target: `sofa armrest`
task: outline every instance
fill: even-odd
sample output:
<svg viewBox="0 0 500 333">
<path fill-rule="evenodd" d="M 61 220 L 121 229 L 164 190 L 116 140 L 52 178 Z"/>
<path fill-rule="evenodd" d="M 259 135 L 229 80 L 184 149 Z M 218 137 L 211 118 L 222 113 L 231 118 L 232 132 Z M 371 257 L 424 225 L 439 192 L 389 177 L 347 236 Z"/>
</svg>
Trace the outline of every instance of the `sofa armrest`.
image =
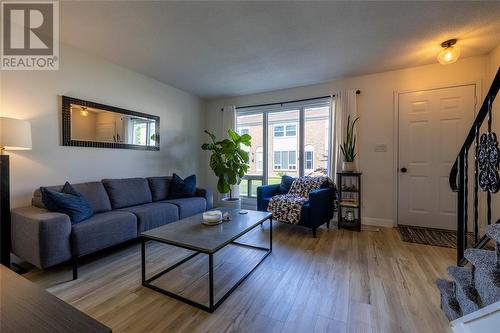
<svg viewBox="0 0 500 333">
<path fill-rule="evenodd" d="M 212 190 L 208 189 L 198 188 L 196 190 L 196 196 L 202 197 L 206 199 L 206 210 L 209 210 L 213 208 L 213 194 Z"/>
<path fill-rule="evenodd" d="M 335 189 L 331 188 L 324 188 L 309 192 L 309 203 L 310 207 L 309 214 L 309 221 L 312 222 L 316 227 L 332 219 L 334 214 Z"/>
<path fill-rule="evenodd" d="M 280 185 L 278 184 L 275 184 L 271 185 L 266 185 L 257 187 L 257 210 L 260 211 L 267 211 L 267 208 L 268 202 L 263 199 L 265 198 L 269 198 L 278 194 L 279 194 L 279 189 Z"/>
<path fill-rule="evenodd" d="M 72 257 L 70 239 L 72 227 L 70 219 L 67 215 L 32 206 L 14 209 L 11 213 L 12 221 L 11 229 L 12 251 L 15 255 L 42 269 L 49 267 L 62 262 L 68 261 Z"/>
</svg>

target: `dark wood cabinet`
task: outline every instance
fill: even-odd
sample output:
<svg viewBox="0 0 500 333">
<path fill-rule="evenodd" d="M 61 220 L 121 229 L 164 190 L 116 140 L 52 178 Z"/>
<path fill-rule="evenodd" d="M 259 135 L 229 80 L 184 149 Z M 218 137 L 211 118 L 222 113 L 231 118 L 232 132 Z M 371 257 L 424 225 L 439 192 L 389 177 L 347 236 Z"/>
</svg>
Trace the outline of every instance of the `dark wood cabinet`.
<svg viewBox="0 0 500 333">
<path fill-rule="evenodd" d="M 0 309 L 0 332 L 5 333 L 13 333 L 48 332 L 55 333 L 59 332 L 86 333 L 110 333 L 111 329 L 68 304 L 19 275 L 8 269 L 4 266 L 0 265 L 1 296 Z"/>
</svg>

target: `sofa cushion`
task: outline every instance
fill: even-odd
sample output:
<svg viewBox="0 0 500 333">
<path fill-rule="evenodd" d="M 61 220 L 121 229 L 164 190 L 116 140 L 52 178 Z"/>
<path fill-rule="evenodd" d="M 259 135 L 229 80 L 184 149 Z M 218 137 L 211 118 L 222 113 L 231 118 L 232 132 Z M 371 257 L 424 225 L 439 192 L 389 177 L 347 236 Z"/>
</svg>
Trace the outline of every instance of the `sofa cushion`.
<svg viewBox="0 0 500 333">
<path fill-rule="evenodd" d="M 196 192 L 196 175 L 192 175 L 183 179 L 174 173 L 172 177 L 168 199 L 186 198 L 195 196 Z"/>
<path fill-rule="evenodd" d="M 101 182 L 85 182 L 87 183 L 72 184 L 73 188 L 77 191 L 83 195 L 83 196 L 90 204 L 94 213 L 98 213 L 108 211 L 112 209 L 110 201 L 105 189 Z M 41 197 L 41 193 L 38 188 L 34 193 L 32 202 L 33 206 L 40 208 L 46 208 L 42 201 Z M 61 191 L 63 186 L 61 185 L 59 186 L 55 186 L 45 187 L 51 190 L 57 191 Z"/>
<path fill-rule="evenodd" d="M 189 198 L 170 199 L 163 202 L 165 202 L 173 204 L 177 206 L 179 210 L 179 218 L 181 219 L 206 211 L 206 205 L 207 203 L 205 198 L 199 197 L 193 197 Z"/>
<path fill-rule="evenodd" d="M 132 207 L 123 208 L 119 211 L 124 211 L 132 213 L 137 217 L 138 227 L 138 233 L 145 231 L 170 223 L 179 220 L 179 211 L 176 205 L 164 202 L 155 202 Z"/>
<path fill-rule="evenodd" d="M 74 254 L 80 256 L 94 252 L 123 242 L 137 237 L 137 220 L 135 215 L 124 211 L 111 211 L 97 214 L 84 222 L 74 225 L 72 231 L 73 248 Z"/>
<path fill-rule="evenodd" d="M 171 177 L 151 177 L 147 178 L 152 195 L 152 200 L 155 201 L 159 201 L 167 199 L 169 193 L 170 187 Z"/>
<path fill-rule="evenodd" d="M 148 182 L 145 178 L 128 178 L 126 179 L 103 179 L 102 183 L 106 189 L 112 205 L 113 209 L 128 207 L 152 202 L 152 197 Z"/>
<path fill-rule="evenodd" d="M 75 224 L 83 221 L 89 218 L 94 214 L 90 203 L 77 191 L 67 182 L 66 183 L 60 192 L 51 190 L 44 187 L 39 187 L 42 195 L 42 201 L 48 210 L 65 214 L 69 216 L 72 224 Z"/>
</svg>

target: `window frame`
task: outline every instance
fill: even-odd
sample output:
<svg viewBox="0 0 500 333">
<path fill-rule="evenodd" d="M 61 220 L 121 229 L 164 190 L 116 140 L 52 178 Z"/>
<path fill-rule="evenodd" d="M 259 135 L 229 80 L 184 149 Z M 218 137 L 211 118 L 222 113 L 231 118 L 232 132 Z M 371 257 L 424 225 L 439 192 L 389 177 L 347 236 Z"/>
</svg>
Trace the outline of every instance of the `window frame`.
<svg viewBox="0 0 500 333">
<path fill-rule="evenodd" d="M 271 173 L 274 171 L 296 171 L 301 177 L 311 170 L 305 169 L 304 158 L 305 146 L 304 142 L 305 136 L 304 128 L 305 126 L 307 109 L 316 108 L 328 108 L 328 125 L 326 128 L 326 138 L 325 155 L 329 156 L 326 166 L 327 170 L 331 170 L 330 159 L 332 152 L 332 137 L 334 128 L 331 124 L 334 113 L 331 97 L 324 97 L 288 102 L 240 107 L 236 107 L 236 122 L 238 125 L 238 117 L 246 115 L 258 114 L 262 114 L 262 147 L 263 151 L 262 156 L 262 170 L 255 168 L 262 175 L 247 175 L 243 178 L 248 180 L 248 198 L 255 199 L 255 190 L 251 190 L 252 182 L 257 181 L 263 185 L 267 185 L 270 180 Z M 293 138 L 294 136 L 298 138 L 298 145 L 295 150 L 296 154 L 296 164 L 291 164 L 292 168 L 286 170 L 282 168 L 283 166 L 280 154 L 279 163 L 275 163 L 273 149 L 276 148 L 272 143 L 274 139 L 278 139 Z M 273 113 L 294 111 L 299 110 L 299 119 L 291 124 L 295 125 L 295 135 L 293 135 L 293 129 L 289 128 L 290 137 L 286 135 L 286 125 L 291 123 L 289 121 L 279 122 L 269 121 L 269 115 Z M 278 136 L 275 136 L 275 127 L 278 127 Z M 314 163 L 314 151 L 313 154 L 313 168 L 316 163 Z M 278 165 L 278 169 L 273 166 Z"/>
</svg>

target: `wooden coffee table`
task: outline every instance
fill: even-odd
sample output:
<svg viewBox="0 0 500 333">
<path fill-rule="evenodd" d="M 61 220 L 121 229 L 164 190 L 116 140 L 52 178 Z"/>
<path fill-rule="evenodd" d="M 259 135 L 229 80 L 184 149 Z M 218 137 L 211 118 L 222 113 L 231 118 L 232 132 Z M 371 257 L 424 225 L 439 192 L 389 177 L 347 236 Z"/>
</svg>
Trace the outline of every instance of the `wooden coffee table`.
<svg viewBox="0 0 500 333">
<path fill-rule="evenodd" d="M 255 269 L 272 251 L 272 223 L 271 214 L 267 212 L 253 211 L 249 210 L 247 214 L 240 214 L 238 209 L 219 209 L 231 214 L 232 220 L 215 226 L 207 226 L 202 224 L 202 213 L 141 233 L 141 253 L 142 285 L 206 311 L 213 312 Z M 155 280 L 200 254 L 208 255 L 209 294 L 208 305 L 199 303 L 175 293 L 151 284 Z M 214 297 L 214 255 L 229 244 L 263 251 L 265 253 L 255 266 L 242 277 L 224 294 L 215 302 Z M 194 251 L 195 252 L 151 277 L 146 278 L 146 250 L 145 245 L 146 241 L 155 241 Z M 262 224 L 269 219 L 269 248 L 240 243 L 236 240 L 258 226 Z"/>
</svg>

